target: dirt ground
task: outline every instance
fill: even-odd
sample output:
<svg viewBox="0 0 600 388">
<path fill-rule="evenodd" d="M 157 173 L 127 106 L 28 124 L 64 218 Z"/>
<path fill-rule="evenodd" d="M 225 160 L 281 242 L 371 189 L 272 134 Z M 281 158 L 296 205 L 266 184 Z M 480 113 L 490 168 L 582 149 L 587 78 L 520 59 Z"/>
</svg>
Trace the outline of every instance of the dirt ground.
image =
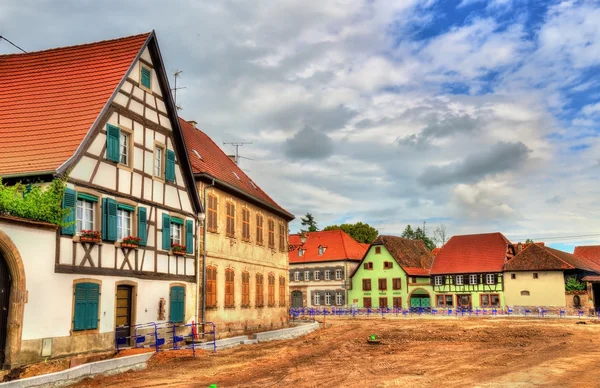
<svg viewBox="0 0 600 388">
<path fill-rule="evenodd" d="M 230 387 L 439 387 L 600 387 L 600 322 L 589 320 L 584 324 L 577 324 L 578 320 L 538 319 L 380 319 L 335 319 L 327 319 L 327 327 L 297 339 L 264 343 L 222 350 L 215 353 L 203 352 L 196 358 L 191 357 L 191 352 L 179 351 L 175 354 L 161 353 L 153 357 L 147 370 L 81 381 L 76 387 L 206 387 L 215 383 L 219 388 Z M 382 343 L 378 345 L 367 344 L 367 339 L 373 333 Z"/>
</svg>

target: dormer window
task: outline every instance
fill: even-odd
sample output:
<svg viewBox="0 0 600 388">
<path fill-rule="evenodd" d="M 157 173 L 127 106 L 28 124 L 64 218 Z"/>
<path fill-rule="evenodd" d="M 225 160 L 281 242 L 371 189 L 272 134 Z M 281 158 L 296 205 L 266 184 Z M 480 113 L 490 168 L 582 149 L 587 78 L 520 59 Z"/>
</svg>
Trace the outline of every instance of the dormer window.
<svg viewBox="0 0 600 388">
<path fill-rule="evenodd" d="M 318 249 L 318 253 L 319 255 L 323 255 L 326 249 L 327 248 L 323 246 L 319 246 Z"/>
<path fill-rule="evenodd" d="M 304 249 L 300 248 L 299 250 L 298 248 L 298 256 L 300 256 L 300 257 L 304 255 Z"/>
<path fill-rule="evenodd" d="M 147 89 L 151 90 L 152 69 L 146 66 L 142 65 L 141 64 L 140 75 L 140 85 Z"/>
</svg>

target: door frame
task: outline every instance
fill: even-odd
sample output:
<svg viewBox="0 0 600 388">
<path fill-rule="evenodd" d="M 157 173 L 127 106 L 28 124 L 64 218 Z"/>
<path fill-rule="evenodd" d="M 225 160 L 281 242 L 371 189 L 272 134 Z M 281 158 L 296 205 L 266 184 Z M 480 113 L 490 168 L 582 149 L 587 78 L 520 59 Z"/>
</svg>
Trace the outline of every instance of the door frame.
<svg viewBox="0 0 600 388">
<path fill-rule="evenodd" d="M 132 330 L 131 326 L 135 325 L 137 322 L 137 282 L 132 281 L 128 280 L 124 280 L 115 282 L 114 297 L 114 309 L 113 330 L 115 330 L 115 342 L 116 340 L 116 334 L 117 304 L 118 286 L 127 286 L 131 287 L 131 292 L 130 321 L 131 319 L 129 335 L 132 336 Z"/>
<path fill-rule="evenodd" d="M 301 306 L 298 307 L 304 307 L 303 299 L 304 300 L 303 292 L 299 290 L 295 290 L 290 292 L 291 300 L 291 306 L 294 307 L 294 295 L 298 295 L 299 294 L 300 301 Z M 297 306 L 296 308 L 298 308 Z"/>
</svg>

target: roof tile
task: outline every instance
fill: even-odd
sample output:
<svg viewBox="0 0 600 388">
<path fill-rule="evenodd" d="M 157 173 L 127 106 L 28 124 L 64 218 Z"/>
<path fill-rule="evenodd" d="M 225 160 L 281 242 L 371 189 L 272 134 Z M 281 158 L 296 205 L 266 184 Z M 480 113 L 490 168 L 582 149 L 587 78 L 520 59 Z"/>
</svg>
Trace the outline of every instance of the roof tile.
<svg viewBox="0 0 600 388">
<path fill-rule="evenodd" d="M 290 264 L 318 262 L 343 260 L 360 261 L 363 257 L 368 247 L 358 242 L 341 230 L 311 232 L 307 233 L 307 238 L 305 244 L 300 246 L 301 241 L 299 234 L 289 235 L 289 245 L 298 245 L 299 247 L 289 252 L 288 256 Z M 323 254 L 319 255 L 318 246 L 322 246 L 326 248 Z M 298 255 L 298 250 L 300 247 L 305 251 L 302 257 Z"/>
</svg>

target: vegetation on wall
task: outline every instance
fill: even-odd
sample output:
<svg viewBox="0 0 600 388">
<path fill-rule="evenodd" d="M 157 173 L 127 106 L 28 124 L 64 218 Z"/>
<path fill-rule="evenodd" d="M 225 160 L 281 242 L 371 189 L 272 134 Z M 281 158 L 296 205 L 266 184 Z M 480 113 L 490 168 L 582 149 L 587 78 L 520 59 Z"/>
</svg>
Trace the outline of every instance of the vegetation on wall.
<svg viewBox="0 0 600 388">
<path fill-rule="evenodd" d="M 378 230 L 366 223 L 358 222 L 354 224 L 349 224 L 333 225 L 325 227 L 322 231 L 334 230 L 338 230 L 340 229 L 349 235 L 358 242 L 370 244 L 378 235 Z"/>
<path fill-rule="evenodd" d="M 9 215 L 37 221 L 41 221 L 51 223 L 60 226 L 64 226 L 64 217 L 70 211 L 62 209 L 62 199 L 65 191 L 66 185 L 64 181 L 59 179 L 54 179 L 46 189 L 33 185 L 25 185 L 18 183 L 13 186 L 6 186 L 0 178 L 0 215 Z"/>
<path fill-rule="evenodd" d="M 565 286 L 566 291 L 582 291 L 586 289 L 585 283 L 578 281 L 576 277 L 568 277 Z"/>
</svg>

